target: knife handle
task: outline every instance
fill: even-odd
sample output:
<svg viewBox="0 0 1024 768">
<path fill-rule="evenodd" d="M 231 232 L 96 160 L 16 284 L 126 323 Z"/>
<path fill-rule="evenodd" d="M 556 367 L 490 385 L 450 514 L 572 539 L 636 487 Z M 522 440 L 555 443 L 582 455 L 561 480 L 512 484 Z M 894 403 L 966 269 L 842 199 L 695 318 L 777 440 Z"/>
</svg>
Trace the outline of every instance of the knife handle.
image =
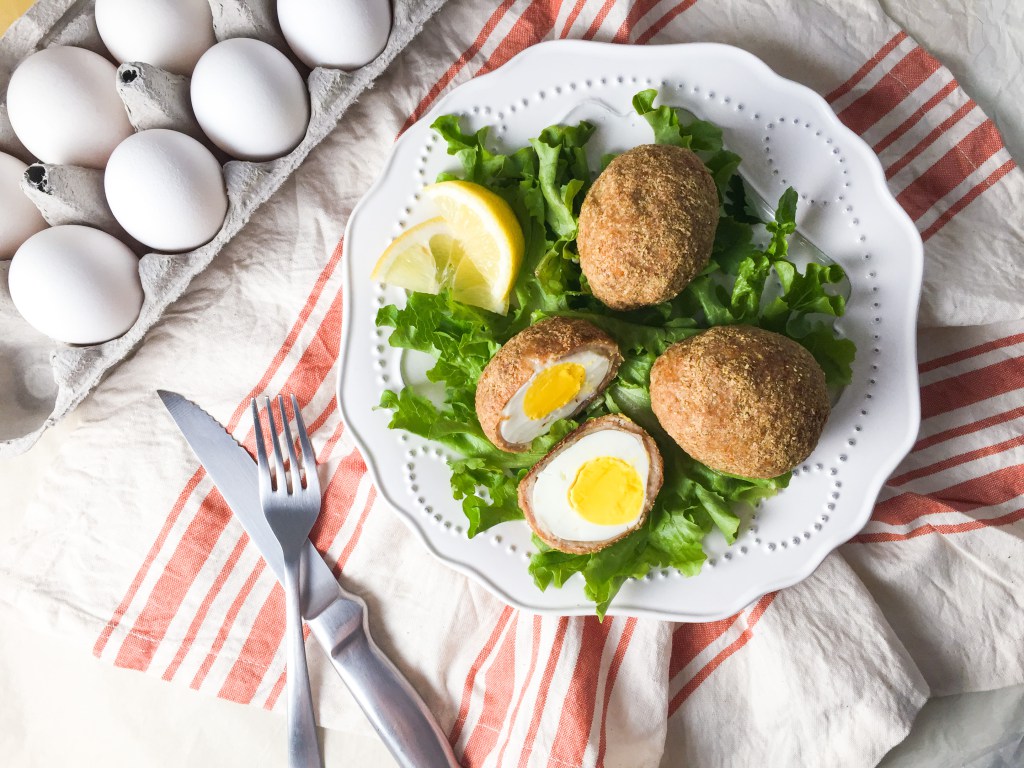
<svg viewBox="0 0 1024 768">
<path fill-rule="evenodd" d="M 311 630 L 328 653 L 331 662 L 376 731 L 402 768 L 458 768 L 451 746 L 429 710 L 410 683 L 369 637 L 364 624 L 365 610 L 353 612 L 351 600 L 338 600 L 309 622 Z"/>
</svg>

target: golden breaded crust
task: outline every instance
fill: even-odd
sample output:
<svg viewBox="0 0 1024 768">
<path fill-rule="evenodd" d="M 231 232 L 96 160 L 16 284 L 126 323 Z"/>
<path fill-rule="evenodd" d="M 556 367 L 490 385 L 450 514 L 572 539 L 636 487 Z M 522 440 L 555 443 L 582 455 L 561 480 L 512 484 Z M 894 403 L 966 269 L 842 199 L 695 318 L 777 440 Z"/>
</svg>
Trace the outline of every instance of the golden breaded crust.
<svg viewBox="0 0 1024 768">
<path fill-rule="evenodd" d="M 495 446 L 509 452 L 524 452 L 530 447 L 528 443 L 515 444 L 507 442 L 501 435 L 502 411 L 516 392 L 527 383 L 541 365 L 578 351 L 592 351 L 605 357 L 610 361 L 609 371 L 593 395 L 581 403 L 578 412 L 603 391 L 615 376 L 622 359 L 618 346 L 610 336 L 589 322 L 580 319 L 553 317 L 541 321 L 527 328 L 512 338 L 497 352 L 484 369 L 476 390 L 475 403 L 478 418 L 485 434 Z"/>
<path fill-rule="evenodd" d="M 808 350 L 787 337 L 750 326 L 719 326 L 673 345 L 656 362 L 651 373 L 650 390 L 653 410 L 664 428 L 689 455 L 716 470 L 746 477 L 769 478 L 785 473 L 807 458 L 816 446 L 831 410 L 824 373 Z"/>
<path fill-rule="evenodd" d="M 697 155 L 691 150 L 667 145 L 641 145 L 616 157 L 593 184 L 582 205 L 577 242 L 581 267 L 595 296 L 612 309 L 626 310 L 655 304 L 674 298 L 708 264 L 718 223 L 719 203 L 714 180 Z"/>
<path fill-rule="evenodd" d="M 518 497 L 519 505 L 529 525 L 539 538 L 551 547 L 563 552 L 582 554 L 596 552 L 625 537 L 644 524 L 663 483 L 663 460 L 654 439 L 641 427 L 627 417 L 617 414 L 609 414 L 588 421 L 570 433 L 552 448 L 546 456 L 531 469 L 518 485 Z M 651 459 L 646 488 L 644 508 L 635 525 L 611 539 L 599 542 L 566 540 L 558 537 L 540 527 L 534 515 L 530 500 L 538 475 L 558 453 L 586 435 L 596 431 L 612 429 L 634 433 L 640 437 Z"/>
</svg>

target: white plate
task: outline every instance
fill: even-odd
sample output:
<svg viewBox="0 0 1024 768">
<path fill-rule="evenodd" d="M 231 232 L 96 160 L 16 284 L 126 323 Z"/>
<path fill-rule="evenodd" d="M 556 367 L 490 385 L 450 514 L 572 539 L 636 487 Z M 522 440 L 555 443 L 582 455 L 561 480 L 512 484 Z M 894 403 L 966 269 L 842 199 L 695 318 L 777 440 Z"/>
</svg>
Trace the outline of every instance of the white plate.
<svg viewBox="0 0 1024 768">
<path fill-rule="evenodd" d="M 790 184 L 801 193 L 798 229 L 846 269 L 853 289 L 847 312 L 837 325 L 858 347 L 852 382 L 836 404 L 819 445 L 782 493 L 764 503 L 730 548 L 719 535 L 705 540 L 709 560 L 698 577 L 687 578 L 668 570 L 624 585 L 608 613 L 615 615 L 642 615 L 677 621 L 709 621 L 731 615 L 765 593 L 794 584 L 809 575 L 828 553 L 857 533 L 867 521 L 881 485 L 912 445 L 920 423 L 914 330 L 922 275 L 922 243 L 914 226 L 889 193 L 879 161 L 861 139 L 843 126 L 823 99 L 805 87 L 778 76 L 752 54 L 717 43 L 638 47 L 558 40 L 531 47 L 498 70 L 456 88 L 401 137 L 379 179 L 351 215 L 344 242 L 346 316 L 338 397 L 342 414 L 362 452 L 378 488 L 433 553 L 513 606 L 547 614 L 591 614 L 595 608 L 584 597 L 579 574 L 561 589 L 537 590 L 529 576 L 530 532 L 525 521 L 506 522 L 469 540 L 460 506 L 451 498 L 443 452 L 420 438 L 387 429 L 390 411 L 375 409 L 384 388 L 399 389 L 413 366 L 385 342 L 389 330 L 374 327 L 378 306 L 403 301 L 404 291 L 378 286 L 368 276 L 379 254 L 403 229 L 428 215 L 418 193 L 442 171 L 459 167 L 429 126 L 439 114 L 461 114 L 465 130 L 493 124 L 492 141 L 502 148 L 519 148 L 548 124 L 589 119 L 599 126 L 590 146 L 594 156 L 653 141 L 649 128 L 631 109 L 631 96 L 646 87 L 658 88 L 659 102 L 683 108 L 722 127 L 727 147 L 743 156 L 741 173 L 764 198 L 775 201 Z"/>
</svg>

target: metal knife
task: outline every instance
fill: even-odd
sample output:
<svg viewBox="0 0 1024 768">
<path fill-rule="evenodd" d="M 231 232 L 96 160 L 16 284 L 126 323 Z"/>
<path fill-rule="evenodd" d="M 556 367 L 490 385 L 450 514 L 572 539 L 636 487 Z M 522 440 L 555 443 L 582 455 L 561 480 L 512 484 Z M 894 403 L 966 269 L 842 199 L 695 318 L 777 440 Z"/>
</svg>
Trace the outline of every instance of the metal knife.
<svg viewBox="0 0 1024 768">
<path fill-rule="evenodd" d="M 402 768 L 458 767 L 449 742 L 419 695 L 370 637 L 366 622 L 367 610 L 362 599 L 343 590 L 331 570 L 311 542 L 307 542 L 304 560 L 302 615 L 338 673 L 389 750 Z M 157 390 L 162 401 L 192 449 L 279 581 L 283 579 L 284 567 L 280 547 L 262 511 L 258 493 L 257 467 L 250 454 L 229 435 L 222 425 L 195 404 L 177 393 Z"/>
</svg>

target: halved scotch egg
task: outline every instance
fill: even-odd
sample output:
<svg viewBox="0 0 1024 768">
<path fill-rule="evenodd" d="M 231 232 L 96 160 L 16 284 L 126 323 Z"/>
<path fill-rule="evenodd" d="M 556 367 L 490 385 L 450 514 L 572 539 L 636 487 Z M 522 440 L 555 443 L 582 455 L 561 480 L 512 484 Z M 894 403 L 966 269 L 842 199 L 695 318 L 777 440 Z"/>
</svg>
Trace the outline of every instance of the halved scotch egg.
<svg viewBox="0 0 1024 768">
<path fill-rule="evenodd" d="M 528 523 L 539 538 L 554 549 L 571 553 L 590 553 L 603 549 L 627 535 L 643 524 L 661 487 L 663 479 L 663 461 L 655 442 L 645 430 L 624 416 L 610 414 L 586 422 L 563 439 L 521 481 L 518 488 L 519 504 Z"/>
<path fill-rule="evenodd" d="M 585 320 L 554 317 L 539 322 L 517 334 L 498 351 L 486 366 L 478 383 L 475 399 L 476 411 L 484 432 L 494 445 L 508 452 L 525 452 L 535 438 L 546 433 L 557 420 L 573 416 L 602 392 L 614 378 L 622 358 L 616 342 L 602 330 Z"/>
</svg>

